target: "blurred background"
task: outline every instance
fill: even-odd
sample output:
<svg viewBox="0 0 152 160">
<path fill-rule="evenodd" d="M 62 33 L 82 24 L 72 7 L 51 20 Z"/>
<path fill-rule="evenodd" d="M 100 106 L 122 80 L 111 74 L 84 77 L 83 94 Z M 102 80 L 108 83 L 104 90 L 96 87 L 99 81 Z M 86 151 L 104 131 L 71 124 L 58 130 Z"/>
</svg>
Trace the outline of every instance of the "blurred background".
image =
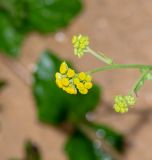
<svg viewBox="0 0 152 160">
<path fill-rule="evenodd" d="M 72 36 L 80 33 L 90 37 L 90 45 L 97 51 L 101 51 L 113 58 L 116 63 L 131 63 L 152 64 L 152 38 L 152 1 L 148 0 L 95 0 L 74 1 L 58 0 L 49 0 L 47 1 L 39 0 L 36 5 L 36 1 L 29 0 L 29 6 L 24 4 L 16 4 L 15 0 L 0 0 L 0 49 L 2 54 L 0 54 L 0 76 L 1 84 L 7 83 L 0 92 L 0 160 L 7 160 L 14 157 L 22 158 L 24 154 L 24 142 L 29 139 L 40 148 L 43 160 L 66 160 L 67 157 L 63 150 L 63 146 L 67 137 L 67 134 L 52 126 L 45 125 L 39 122 L 37 116 L 37 111 L 35 101 L 32 92 L 32 87 L 33 80 L 32 73 L 37 69 L 35 65 L 43 52 L 47 49 L 54 52 L 59 58 L 71 60 L 76 68 L 79 70 L 87 71 L 95 67 L 102 66 L 101 62 L 90 55 L 87 55 L 80 59 L 74 56 L 71 41 Z M 112 108 L 113 100 L 114 96 L 120 94 L 127 94 L 129 87 L 130 89 L 140 74 L 134 70 L 114 70 L 93 75 L 95 82 L 103 87 L 103 93 L 98 104 L 98 108 L 86 115 L 88 119 L 95 122 L 107 124 L 125 136 L 126 142 L 125 152 L 122 159 L 127 160 L 152 160 L 152 154 L 150 149 L 152 145 L 151 135 L 152 129 L 152 120 L 151 116 L 152 112 L 152 87 L 151 82 L 146 82 L 139 95 L 138 102 L 135 107 L 126 114 L 122 115 L 115 113 Z M 42 7 L 44 1 L 46 9 Z M 18 8 L 13 8 L 15 6 Z"/>
</svg>

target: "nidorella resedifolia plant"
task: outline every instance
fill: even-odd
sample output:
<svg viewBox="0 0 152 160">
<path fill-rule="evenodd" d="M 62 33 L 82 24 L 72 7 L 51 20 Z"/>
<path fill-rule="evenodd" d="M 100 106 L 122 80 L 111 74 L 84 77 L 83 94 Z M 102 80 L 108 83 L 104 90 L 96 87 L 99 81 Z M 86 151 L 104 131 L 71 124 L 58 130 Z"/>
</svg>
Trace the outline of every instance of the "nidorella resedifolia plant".
<svg viewBox="0 0 152 160">
<path fill-rule="evenodd" d="M 80 35 L 77 36 L 73 36 L 72 41 L 72 42 L 74 49 L 74 54 L 80 58 L 86 54 L 86 53 L 90 53 L 91 54 L 101 61 L 105 63 L 105 66 L 100 67 L 94 69 L 87 72 L 82 72 L 78 73 L 69 67 L 67 63 L 65 61 L 61 63 L 59 70 L 60 71 L 55 74 L 56 82 L 57 86 L 62 89 L 67 93 L 76 95 L 79 91 L 80 94 L 87 94 L 92 87 L 93 85 L 92 80 L 92 76 L 94 73 L 116 69 L 136 69 L 140 71 L 140 76 L 133 86 L 129 91 L 127 95 L 119 95 L 115 96 L 114 101 L 114 110 L 117 112 L 123 113 L 128 112 L 129 108 L 134 106 L 136 102 L 137 98 L 137 94 L 143 85 L 146 80 L 151 80 L 152 78 L 152 65 L 132 64 L 120 64 L 113 62 L 113 60 L 104 54 L 100 52 L 97 52 L 90 48 L 89 43 L 89 38 L 80 34 Z"/>
</svg>

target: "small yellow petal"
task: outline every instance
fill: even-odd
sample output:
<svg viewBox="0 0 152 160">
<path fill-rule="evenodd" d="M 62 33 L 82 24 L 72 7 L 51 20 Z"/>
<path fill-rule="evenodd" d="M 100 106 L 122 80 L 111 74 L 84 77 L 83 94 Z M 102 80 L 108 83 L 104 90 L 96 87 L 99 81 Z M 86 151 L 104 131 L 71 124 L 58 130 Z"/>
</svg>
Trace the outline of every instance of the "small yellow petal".
<svg viewBox="0 0 152 160">
<path fill-rule="evenodd" d="M 67 64 L 65 63 L 67 62 L 62 62 L 62 64 L 60 66 L 60 72 L 61 74 L 65 74 L 67 72 L 68 68 Z"/>
<path fill-rule="evenodd" d="M 56 78 L 56 83 L 59 88 L 62 88 L 63 86 L 61 80 L 57 79 Z"/>
<path fill-rule="evenodd" d="M 72 40 L 72 44 L 76 44 L 75 43 L 77 40 L 77 36 L 73 36 Z"/>
<path fill-rule="evenodd" d="M 69 81 L 68 78 L 64 78 L 60 81 L 62 81 L 62 85 L 64 86 L 68 86 L 69 85 Z"/>
<path fill-rule="evenodd" d="M 80 88 L 79 92 L 82 94 L 87 94 L 88 92 L 89 91 L 85 88 L 81 90 Z"/>
<path fill-rule="evenodd" d="M 67 75 L 70 79 L 71 78 L 75 76 L 75 71 L 72 69 L 68 69 Z"/>
<path fill-rule="evenodd" d="M 92 83 L 91 82 L 87 82 L 84 84 L 85 88 L 90 89 L 92 88 Z"/>
<path fill-rule="evenodd" d="M 80 83 L 80 80 L 78 78 L 74 78 L 73 81 L 76 86 L 78 83 Z"/>
<path fill-rule="evenodd" d="M 77 92 L 75 88 L 73 87 L 68 87 L 64 90 L 68 93 L 71 94 L 76 94 Z"/>
<path fill-rule="evenodd" d="M 61 75 L 58 71 L 55 75 L 56 80 L 57 79 L 61 78 Z"/>
<path fill-rule="evenodd" d="M 92 78 L 90 75 L 86 75 L 85 81 L 86 80 L 88 82 L 89 82 L 93 79 Z"/>
<path fill-rule="evenodd" d="M 83 90 L 85 88 L 83 84 L 84 83 L 79 82 L 81 83 L 79 83 L 76 85 L 79 90 Z"/>
<path fill-rule="evenodd" d="M 85 80 L 86 76 L 87 75 L 83 72 L 81 72 L 78 74 L 78 78 L 81 80 Z"/>
</svg>

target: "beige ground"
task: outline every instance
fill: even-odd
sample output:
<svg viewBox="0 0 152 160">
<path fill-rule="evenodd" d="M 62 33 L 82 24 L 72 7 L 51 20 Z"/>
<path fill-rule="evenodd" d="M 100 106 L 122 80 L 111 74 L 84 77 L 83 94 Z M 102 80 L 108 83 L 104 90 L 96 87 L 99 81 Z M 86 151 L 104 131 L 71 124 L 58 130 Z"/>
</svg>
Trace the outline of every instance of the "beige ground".
<svg viewBox="0 0 152 160">
<path fill-rule="evenodd" d="M 49 48 L 57 52 L 61 56 L 73 60 L 78 69 L 87 70 L 95 66 L 99 66 L 100 62 L 89 55 L 80 60 L 73 56 L 72 52 L 71 39 L 72 35 L 75 34 L 80 33 L 89 35 L 91 39 L 91 46 L 97 50 L 101 50 L 113 57 L 116 62 L 127 63 L 139 63 L 152 64 L 152 58 L 152 0 L 85 0 L 85 9 L 81 15 L 71 24 L 71 26 L 55 35 L 50 35 L 46 37 L 34 33 L 29 36 L 24 43 L 21 57 L 17 60 L 12 60 L 0 55 L 0 78 L 6 79 L 9 84 L 0 94 L 0 104 L 2 108 L 0 114 L 0 160 L 7 160 L 11 157 L 22 157 L 23 147 L 22 149 L 23 143 L 27 138 L 31 139 L 41 147 L 43 154 L 44 160 L 67 160 L 62 150 L 62 146 L 67 136 L 62 133 L 52 127 L 52 128 L 39 124 L 36 118 L 35 106 L 29 85 L 31 84 L 31 74 L 34 69 L 34 64 L 42 51 L 47 48 Z M 94 120 L 100 122 L 104 122 L 122 131 L 127 137 L 129 146 L 123 160 L 152 160 L 152 154 L 151 150 L 152 142 L 151 134 L 152 132 L 152 120 L 151 116 L 152 112 L 152 86 L 148 81 L 140 93 L 138 103 L 134 109 L 125 115 L 119 115 L 115 113 L 108 107 L 104 106 L 100 106 L 94 115 Z M 130 87 L 131 87 L 139 74 L 135 71 L 117 71 L 99 74 L 94 75 L 96 80 L 105 87 L 104 98 L 105 102 L 111 106 L 114 95 L 121 93 L 125 95 Z"/>
</svg>

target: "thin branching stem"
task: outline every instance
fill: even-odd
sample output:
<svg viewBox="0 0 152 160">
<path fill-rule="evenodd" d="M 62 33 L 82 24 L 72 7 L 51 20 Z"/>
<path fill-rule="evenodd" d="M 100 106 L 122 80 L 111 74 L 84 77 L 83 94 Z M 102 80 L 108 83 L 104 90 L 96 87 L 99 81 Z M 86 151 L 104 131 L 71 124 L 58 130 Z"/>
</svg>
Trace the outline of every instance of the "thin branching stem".
<svg viewBox="0 0 152 160">
<path fill-rule="evenodd" d="M 115 64 L 111 65 L 105 66 L 97 68 L 96 68 L 86 73 L 92 74 L 98 72 L 110 70 L 119 69 L 145 69 L 152 70 L 152 65 L 148 65 L 136 64 Z"/>
</svg>

